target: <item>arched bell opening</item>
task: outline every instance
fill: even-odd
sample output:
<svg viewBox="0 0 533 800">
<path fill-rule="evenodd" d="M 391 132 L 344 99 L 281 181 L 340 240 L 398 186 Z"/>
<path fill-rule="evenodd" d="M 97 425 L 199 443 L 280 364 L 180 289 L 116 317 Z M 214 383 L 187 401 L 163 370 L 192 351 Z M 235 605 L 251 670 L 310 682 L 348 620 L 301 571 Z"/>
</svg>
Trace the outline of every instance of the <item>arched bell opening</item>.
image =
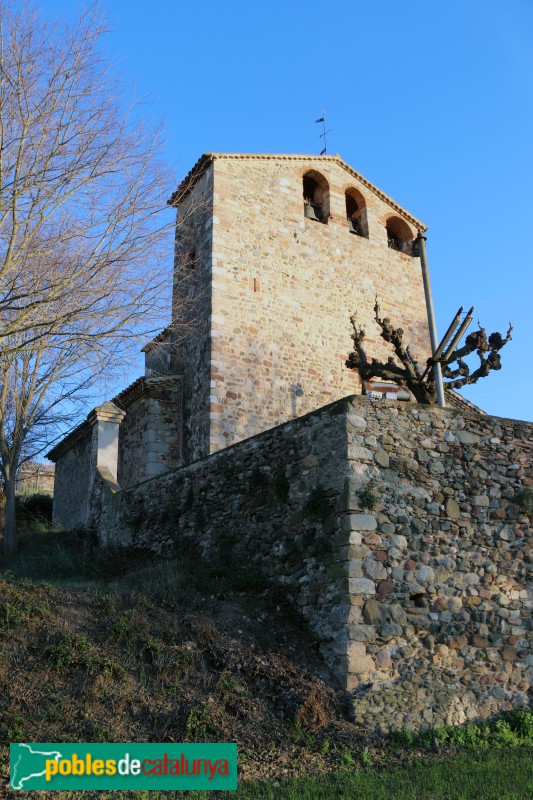
<svg viewBox="0 0 533 800">
<path fill-rule="evenodd" d="M 386 225 L 388 248 L 411 255 L 413 252 L 413 235 L 411 230 L 405 221 L 398 217 L 392 217 L 387 220 Z"/>
<path fill-rule="evenodd" d="M 327 224 L 329 217 L 330 210 L 329 191 L 329 185 L 325 178 L 318 172 L 311 170 L 304 174 L 303 180 L 304 216 L 309 219 L 321 222 Z"/>
<path fill-rule="evenodd" d="M 350 188 L 345 191 L 346 214 L 350 232 L 354 234 L 365 238 L 369 238 L 368 230 L 367 209 L 363 195 L 356 188 Z"/>
</svg>

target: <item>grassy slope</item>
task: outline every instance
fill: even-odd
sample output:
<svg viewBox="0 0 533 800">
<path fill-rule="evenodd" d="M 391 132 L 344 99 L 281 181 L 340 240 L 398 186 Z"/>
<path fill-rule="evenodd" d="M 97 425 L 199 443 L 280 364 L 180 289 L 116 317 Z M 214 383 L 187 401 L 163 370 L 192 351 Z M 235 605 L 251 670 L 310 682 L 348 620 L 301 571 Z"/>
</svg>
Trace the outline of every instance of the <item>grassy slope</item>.
<svg viewBox="0 0 533 800">
<path fill-rule="evenodd" d="M 263 784 L 239 790 L 238 797 L 320 798 L 339 797 L 434 797 L 525 798 L 533 794 L 526 786 L 528 761 L 525 750 L 494 757 L 489 753 L 464 765 L 450 751 L 422 762 L 409 751 L 372 739 L 344 719 L 341 699 L 321 679 L 324 668 L 316 653 L 316 645 L 283 603 L 283 598 L 267 587 L 257 574 L 227 565 L 202 566 L 192 557 L 162 562 L 142 555 L 105 559 L 83 539 L 54 532 L 27 539 L 16 559 L 0 568 L 0 696 L 1 796 L 17 795 L 7 792 L 7 743 L 13 741 L 238 741 L 242 780 L 262 780 Z M 297 787 L 285 783 L 288 778 L 326 775 L 325 782 L 309 786 L 309 778 L 303 777 Z M 88 797 L 93 793 L 60 793 L 56 797 Z M 456 780 L 456 788 L 443 789 L 445 781 Z M 94 793 L 101 800 L 107 793 Z"/>
</svg>

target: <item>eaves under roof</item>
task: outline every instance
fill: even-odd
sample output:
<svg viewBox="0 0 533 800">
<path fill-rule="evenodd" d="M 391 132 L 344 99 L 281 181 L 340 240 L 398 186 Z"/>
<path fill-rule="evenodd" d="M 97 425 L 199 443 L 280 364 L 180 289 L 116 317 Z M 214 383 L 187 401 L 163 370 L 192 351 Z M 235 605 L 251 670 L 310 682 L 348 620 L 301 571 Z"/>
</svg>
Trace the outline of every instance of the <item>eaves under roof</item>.
<svg viewBox="0 0 533 800">
<path fill-rule="evenodd" d="M 415 226 L 424 232 L 428 229 L 425 224 L 411 214 L 380 189 L 355 170 L 338 155 L 278 154 L 214 153 L 205 153 L 198 160 L 168 200 L 168 205 L 177 206 L 191 190 L 207 169 L 209 165 L 218 159 L 251 160 L 269 160 L 302 161 L 324 163 L 336 163 L 359 182 Z"/>
</svg>

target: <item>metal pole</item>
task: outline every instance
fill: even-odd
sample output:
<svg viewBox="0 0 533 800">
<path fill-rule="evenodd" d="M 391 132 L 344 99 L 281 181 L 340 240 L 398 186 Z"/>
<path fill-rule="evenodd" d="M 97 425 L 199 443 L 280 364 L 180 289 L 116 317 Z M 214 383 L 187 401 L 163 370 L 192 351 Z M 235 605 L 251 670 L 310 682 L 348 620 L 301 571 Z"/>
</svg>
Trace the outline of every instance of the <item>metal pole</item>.
<svg viewBox="0 0 533 800">
<path fill-rule="evenodd" d="M 456 334 L 453 340 L 447 349 L 443 356 L 443 362 L 446 363 L 452 354 L 463 335 L 466 331 L 470 324 L 473 318 L 474 307 L 471 307 L 459 329 Z"/>
<path fill-rule="evenodd" d="M 430 336 L 432 358 L 438 349 L 438 342 L 430 282 L 425 243 L 426 239 L 419 228 L 417 239 L 419 245 L 419 249 L 426 303 Z M 446 406 L 442 376 L 441 365 L 437 362 L 433 367 L 438 405 L 442 408 Z"/>
<path fill-rule="evenodd" d="M 460 323 L 460 318 L 464 307 L 461 306 L 442 340 L 437 351 L 434 355 L 435 360 L 439 360 L 444 350 L 444 349 Z"/>
<path fill-rule="evenodd" d="M 438 348 L 436 353 L 434 354 L 433 359 L 442 363 L 445 359 L 441 358 L 444 348 L 455 331 L 460 321 L 460 317 L 464 307 L 460 307 L 454 319 L 449 327 Z M 433 367 L 431 363 L 425 366 L 426 367 L 422 376 L 421 381 L 423 381 L 428 372 Z"/>
</svg>

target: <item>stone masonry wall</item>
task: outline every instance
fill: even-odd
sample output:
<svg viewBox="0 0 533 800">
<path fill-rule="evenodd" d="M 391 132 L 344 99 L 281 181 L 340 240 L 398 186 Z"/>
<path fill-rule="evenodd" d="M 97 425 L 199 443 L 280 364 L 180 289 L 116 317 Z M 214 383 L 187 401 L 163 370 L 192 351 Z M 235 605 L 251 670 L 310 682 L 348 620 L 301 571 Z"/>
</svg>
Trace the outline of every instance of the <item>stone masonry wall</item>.
<svg viewBox="0 0 533 800">
<path fill-rule="evenodd" d="M 142 378 L 144 392 L 127 403 L 117 404 L 126 411 L 126 416 L 120 427 L 119 441 L 118 482 L 123 489 L 180 465 L 182 460 L 182 425 L 181 398 L 182 388 L 180 378 L 170 376 L 166 378 Z"/>
<path fill-rule="evenodd" d="M 533 659 L 531 647 L 531 586 L 527 587 L 533 531 L 519 499 L 521 487 L 533 485 L 533 425 L 481 415 L 411 405 L 398 407 L 377 403 L 361 414 L 354 405 L 349 417 L 349 505 L 358 513 L 361 485 L 374 494 L 377 502 L 367 531 L 352 532 L 348 560 L 342 564 L 350 586 L 348 687 L 354 689 L 353 707 L 356 720 L 384 729 L 404 724 L 412 728 L 457 724 L 526 702 Z M 366 591 L 356 595 L 352 588 L 368 580 Z"/>
<path fill-rule="evenodd" d="M 209 454 L 211 334 L 210 328 L 211 306 L 213 200 L 213 177 L 211 168 L 200 180 L 178 209 L 176 228 L 171 336 L 174 343 L 174 352 L 171 363 L 171 372 L 183 374 L 183 459 L 188 463 Z"/>
<path fill-rule="evenodd" d="M 174 469 L 182 463 L 182 380 L 180 375 L 169 375 L 164 377 L 149 377 L 139 379 L 115 399 L 117 409 L 126 412 L 119 429 L 117 425 L 118 446 L 116 450 L 116 470 L 113 474 L 122 488 L 129 487 L 169 469 Z M 93 411 L 86 420 L 55 448 L 48 456 L 56 463 L 56 473 L 53 510 L 54 520 L 69 528 L 87 524 L 92 513 L 91 504 L 97 459 L 98 435 L 92 429 L 90 421 Z"/>
<path fill-rule="evenodd" d="M 420 259 L 388 248 L 386 220 L 402 216 L 384 197 L 350 174 L 335 158 L 304 156 L 234 156 L 222 154 L 214 159 L 213 265 L 211 335 L 211 423 L 210 452 L 214 451 L 361 390 L 358 372 L 347 370 L 344 364 L 352 345 L 350 317 L 355 311 L 367 334 L 367 352 L 376 357 L 391 355 L 379 336 L 373 309 L 377 294 L 382 312 L 403 327 L 413 352 L 424 362 L 430 352 Z M 327 225 L 304 217 L 302 177 L 310 168 L 319 172 L 329 183 L 330 215 Z M 346 215 L 345 191 L 351 187 L 359 190 L 366 204 L 368 239 L 351 233 Z M 415 223 L 403 220 L 416 237 Z"/>
<path fill-rule="evenodd" d="M 68 529 L 87 523 L 90 486 L 90 479 L 94 466 L 91 455 L 92 430 L 87 422 L 81 427 L 80 434 L 72 445 L 56 462 L 53 508 L 53 520 Z"/>
<path fill-rule="evenodd" d="M 284 590 L 320 640 L 324 658 L 351 695 L 355 720 L 375 731 L 407 726 L 416 729 L 486 716 L 525 703 L 531 665 L 531 597 L 525 584 L 533 537 L 520 492 L 533 482 L 531 459 L 533 425 L 458 411 L 352 397 L 335 403 L 185 467 L 111 496 L 101 485 L 99 532 L 102 541 L 168 552 L 185 540 L 195 541 L 207 559 L 216 552 L 259 569 Z"/>
<path fill-rule="evenodd" d="M 101 484 L 102 498 L 95 498 L 95 504 L 105 507 L 99 530 L 102 543 L 148 548 L 160 553 L 171 552 L 185 541 L 194 542 L 207 560 L 217 554 L 263 570 L 270 579 L 284 587 L 324 642 L 324 647 L 338 635 L 342 624 L 333 614 L 339 592 L 336 583 L 329 576 L 324 557 L 333 549 L 332 540 L 343 535 L 342 500 L 347 461 L 347 445 L 345 411 L 342 405 L 328 407 L 304 419 L 280 427 L 195 463 L 111 496 L 105 493 L 105 485 Z"/>
</svg>

